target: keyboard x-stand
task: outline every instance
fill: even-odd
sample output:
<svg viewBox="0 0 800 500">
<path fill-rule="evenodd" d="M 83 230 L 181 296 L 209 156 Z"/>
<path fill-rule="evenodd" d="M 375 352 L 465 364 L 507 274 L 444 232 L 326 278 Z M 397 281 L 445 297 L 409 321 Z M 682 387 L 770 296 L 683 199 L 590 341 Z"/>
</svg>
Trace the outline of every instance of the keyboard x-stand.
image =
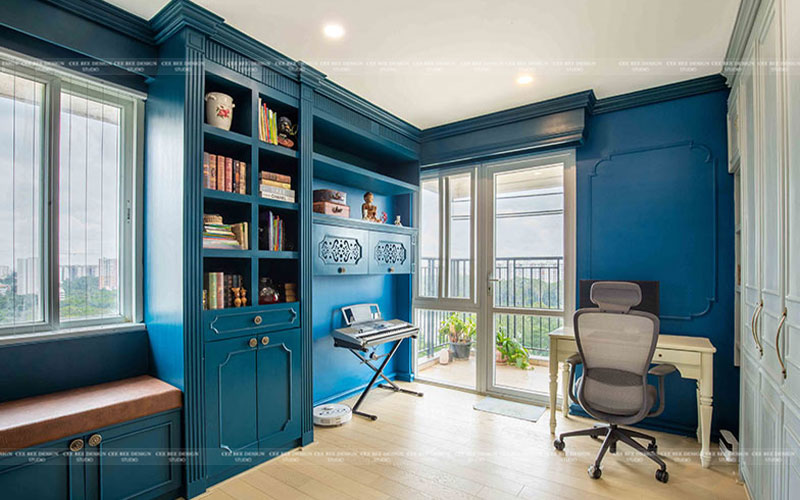
<svg viewBox="0 0 800 500">
<path fill-rule="evenodd" d="M 416 338 L 418 333 L 419 329 L 413 325 L 401 320 L 383 320 L 377 304 L 359 304 L 341 308 L 346 327 L 334 330 L 333 334 L 335 346 L 349 349 L 361 362 L 371 368 L 375 373 L 352 408 L 352 413 L 374 420 L 378 419 L 376 415 L 366 413 L 358 410 L 379 377 L 387 383 L 378 385 L 379 387 L 422 397 L 424 393 L 408 390 L 400 387 L 383 374 L 385 368 L 398 349 L 402 341 L 406 338 Z M 368 356 L 362 355 L 377 346 L 390 342 L 394 342 L 389 352 L 382 355 L 376 355 L 374 351 Z M 383 359 L 378 367 L 371 362 L 379 360 Z"/>
</svg>

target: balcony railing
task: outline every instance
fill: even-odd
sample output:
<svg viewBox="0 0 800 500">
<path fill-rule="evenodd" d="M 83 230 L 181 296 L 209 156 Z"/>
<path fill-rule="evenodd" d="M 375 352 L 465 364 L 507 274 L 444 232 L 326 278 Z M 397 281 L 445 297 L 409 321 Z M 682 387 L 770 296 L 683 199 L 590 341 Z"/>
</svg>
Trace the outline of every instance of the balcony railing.
<svg viewBox="0 0 800 500">
<path fill-rule="evenodd" d="M 511 307 L 521 309 L 563 310 L 564 270 L 562 257 L 542 257 L 538 258 L 510 257 L 495 260 L 494 277 L 498 279 L 494 288 L 495 307 Z M 520 341 L 529 351 L 532 356 L 547 356 L 549 352 L 549 333 L 562 325 L 561 317 L 497 313 L 495 317 L 495 333 L 500 327 L 508 335 Z M 430 358 L 447 344 L 438 333 L 440 324 L 451 313 L 435 310 L 418 310 L 416 320 L 421 329 L 418 345 L 418 357 Z M 470 275 L 471 266 L 469 259 L 450 259 L 450 297 L 469 297 Z M 439 276 L 439 260 L 434 258 L 421 258 L 419 272 L 420 296 L 436 296 Z M 459 313 L 466 317 L 469 313 Z"/>
</svg>

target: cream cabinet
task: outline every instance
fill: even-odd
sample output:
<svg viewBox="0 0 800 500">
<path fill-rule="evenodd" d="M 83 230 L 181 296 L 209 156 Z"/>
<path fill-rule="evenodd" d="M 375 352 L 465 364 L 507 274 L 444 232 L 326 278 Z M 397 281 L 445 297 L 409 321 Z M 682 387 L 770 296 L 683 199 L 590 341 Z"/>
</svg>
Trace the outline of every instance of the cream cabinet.
<svg viewBox="0 0 800 500">
<path fill-rule="evenodd" d="M 800 35 L 796 29 L 787 29 L 800 25 L 800 2 L 785 0 L 762 0 L 743 54 L 743 68 L 735 78 L 729 104 L 729 164 L 739 177 L 738 218 L 741 222 L 740 244 L 741 274 L 739 323 L 741 331 L 740 472 L 753 499 L 796 498 L 800 495 L 800 462 L 798 458 L 800 438 L 800 264 L 800 72 L 785 61 L 800 61 Z"/>
</svg>

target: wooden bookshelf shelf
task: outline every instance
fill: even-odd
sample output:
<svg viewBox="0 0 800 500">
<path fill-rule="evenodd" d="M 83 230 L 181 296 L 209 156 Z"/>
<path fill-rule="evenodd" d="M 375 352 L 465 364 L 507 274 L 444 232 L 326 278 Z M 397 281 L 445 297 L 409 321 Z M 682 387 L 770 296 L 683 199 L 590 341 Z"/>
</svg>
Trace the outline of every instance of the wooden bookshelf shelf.
<svg viewBox="0 0 800 500">
<path fill-rule="evenodd" d="M 218 190 L 210 189 L 203 189 L 203 196 L 207 199 L 241 203 L 246 204 L 251 204 L 254 198 L 250 195 L 246 195 Z"/>
<path fill-rule="evenodd" d="M 266 198 L 258 197 L 257 200 L 258 205 L 271 208 L 282 210 L 286 210 L 295 211 L 299 210 L 299 204 L 270 199 L 271 198 Z"/>
<path fill-rule="evenodd" d="M 203 124 L 203 130 L 205 134 L 222 140 L 234 142 L 239 144 L 248 145 L 252 145 L 252 140 L 250 136 L 231 131 L 227 131 L 207 124 Z"/>
<path fill-rule="evenodd" d="M 418 186 L 354 165 L 345 162 L 319 153 L 314 153 L 313 157 L 315 178 L 374 192 L 386 195 L 395 195 L 415 193 L 419 190 Z"/>
<path fill-rule="evenodd" d="M 288 158 L 298 158 L 299 154 L 297 150 L 290 149 L 279 145 L 275 145 L 259 140 L 258 145 L 259 149 L 265 152 Z"/>
<path fill-rule="evenodd" d="M 253 255 L 253 250 L 224 249 L 219 249 L 203 248 L 202 253 L 203 257 L 214 258 L 222 258 L 245 259 L 251 258 Z"/>
<path fill-rule="evenodd" d="M 262 250 L 256 252 L 256 257 L 263 259 L 297 259 L 299 256 L 299 252 L 295 251 L 266 251 Z"/>
</svg>

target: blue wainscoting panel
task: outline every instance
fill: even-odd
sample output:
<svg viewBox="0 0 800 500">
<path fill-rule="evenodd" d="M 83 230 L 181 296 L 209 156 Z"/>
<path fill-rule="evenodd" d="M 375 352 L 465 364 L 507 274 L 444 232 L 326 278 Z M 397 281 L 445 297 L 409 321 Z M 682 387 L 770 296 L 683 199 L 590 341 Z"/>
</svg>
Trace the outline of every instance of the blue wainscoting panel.
<svg viewBox="0 0 800 500">
<path fill-rule="evenodd" d="M 727 89 L 665 102 L 596 115 L 589 119 L 586 144 L 577 150 L 577 278 L 659 280 L 661 285 L 661 329 L 662 333 L 709 337 L 715 346 L 713 431 L 738 429 L 738 370 L 733 364 L 734 230 L 733 177 L 727 173 L 726 126 Z M 644 421 L 647 426 L 692 434 L 697 424 L 695 382 L 671 375 L 667 380 L 666 409 L 662 416 Z"/>
</svg>

